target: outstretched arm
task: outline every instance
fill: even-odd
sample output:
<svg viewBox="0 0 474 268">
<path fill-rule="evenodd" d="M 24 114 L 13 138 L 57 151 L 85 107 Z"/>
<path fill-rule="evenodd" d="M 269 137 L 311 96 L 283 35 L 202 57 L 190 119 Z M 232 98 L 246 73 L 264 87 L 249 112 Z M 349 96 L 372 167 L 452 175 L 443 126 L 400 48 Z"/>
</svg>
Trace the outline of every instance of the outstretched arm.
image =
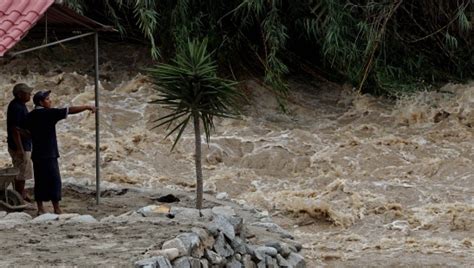
<svg viewBox="0 0 474 268">
<path fill-rule="evenodd" d="M 93 113 L 97 110 L 95 106 L 87 105 L 83 106 L 75 106 L 69 107 L 68 115 L 69 114 L 74 114 L 82 112 L 88 110 L 92 112 Z"/>
</svg>

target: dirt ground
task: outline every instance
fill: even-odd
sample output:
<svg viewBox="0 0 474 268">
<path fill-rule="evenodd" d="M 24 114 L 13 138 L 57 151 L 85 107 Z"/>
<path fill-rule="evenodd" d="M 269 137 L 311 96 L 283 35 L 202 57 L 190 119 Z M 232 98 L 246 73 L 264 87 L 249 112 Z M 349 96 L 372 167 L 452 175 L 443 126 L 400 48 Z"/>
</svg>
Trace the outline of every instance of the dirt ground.
<svg viewBox="0 0 474 268">
<path fill-rule="evenodd" d="M 21 266 L 95 266 L 99 265 L 114 266 L 131 266 L 133 262 L 143 257 L 147 251 L 160 248 L 163 242 L 172 238 L 181 232 L 188 232 L 191 228 L 191 224 L 163 217 L 149 221 L 128 223 L 61 223 L 57 222 L 39 223 L 30 223 L 18 225 L 13 228 L 0 230 L 0 251 L 2 256 L 0 260 L 0 267 Z M 106 190 L 102 192 L 100 205 L 96 205 L 94 191 L 83 188 L 69 185 L 64 188 L 63 197 L 61 204 L 65 213 L 90 214 L 98 220 L 110 215 L 116 216 L 152 204 L 163 204 L 153 199 L 163 195 L 159 192 L 147 192 L 134 189 Z M 173 192 L 175 196 L 181 200 L 168 206 L 193 207 L 192 194 Z M 33 204 L 23 211 L 35 217 L 36 210 Z M 218 204 L 207 200 L 203 206 L 208 207 Z M 52 211 L 52 207 L 48 203 L 47 210 Z"/>
<path fill-rule="evenodd" d="M 123 186 L 123 188 L 106 189 L 101 191 L 99 206 L 96 203 L 96 197 L 94 189 L 72 184 L 67 184 L 62 193 L 63 198 L 60 204 L 64 213 L 75 213 L 83 215 L 87 214 L 92 216 L 99 220 L 105 217 L 112 215 L 117 216 L 132 210 L 136 210 L 145 206 L 155 204 L 164 204 L 155 200 L 159 197 L 171 193 L 181 200 L 172 204 L 173 205 L 185 207 L 194 207 L 193 193 L 174 191 L 168 189 L 163 191 L 155 191 Z M 24 211 L 34 217 L 36 216 L 36 205 L 33 203 Z M 47 211 L 52 213 L 53 209 L 51 203 L 47 202 L 45 204 Z M 210 202 L 205 202 L 203 207 L 210 207 L 216 204 Z"/>
</svg>

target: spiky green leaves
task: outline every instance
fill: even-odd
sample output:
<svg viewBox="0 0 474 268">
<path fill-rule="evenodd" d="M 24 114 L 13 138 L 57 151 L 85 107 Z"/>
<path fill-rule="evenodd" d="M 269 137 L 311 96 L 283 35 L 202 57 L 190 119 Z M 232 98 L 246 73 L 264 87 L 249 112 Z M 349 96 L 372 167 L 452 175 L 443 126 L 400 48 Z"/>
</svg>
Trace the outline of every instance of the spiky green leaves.
<svg viewBox="0 0 474 268">
<path fill-rule="evenodd" d="M 222 117 L 235 117 L 238 115 L 237 108 L 237 103 L 243 96 L 235 87 L 237 83 L 233 81 L 221 78 L 216 75 L 217 71 L 217 64 L 212 58 L 212 53 L 207 52 L 207 39 L 201 42 L 195 40 L 188 42 L 187 46 L 179 52 L 171 64 L 162 64 L 148 70 L 157 85 L 156 89 L 159 93 L 159 98 L 151 103 L 159 104 L 170 110 L 169 114 L 156 120 L 156 127 L 166 125 L 169 131 L 168 136 L 175 132 L 179 132 L 174 142 L 173 149 L 179 140 L 187 125 L 194 114 L 197 114 L 202 121 L 207 141 L 209 141 L 211 131 L 214 129 L 213 116 Z"/>
</svg>

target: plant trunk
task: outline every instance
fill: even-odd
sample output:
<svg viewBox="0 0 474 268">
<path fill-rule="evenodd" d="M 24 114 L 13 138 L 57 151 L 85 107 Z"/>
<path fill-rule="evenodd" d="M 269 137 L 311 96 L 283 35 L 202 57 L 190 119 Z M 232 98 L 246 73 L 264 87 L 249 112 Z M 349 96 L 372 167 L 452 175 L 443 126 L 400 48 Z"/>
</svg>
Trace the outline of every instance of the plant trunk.
<svg viewBox="0 0 474 268">
<path fill-rule="evenodd" d="M 197 113 L 193 113 L 194 124 L 195 140 L 195 158 L 196 180 L 196 208 L 200 210 L 202 209 L 203 195 L 203 180 L 202 176 L 201 153 L 201 140 L 200 127 L 199 114 Z"/>
</svg>

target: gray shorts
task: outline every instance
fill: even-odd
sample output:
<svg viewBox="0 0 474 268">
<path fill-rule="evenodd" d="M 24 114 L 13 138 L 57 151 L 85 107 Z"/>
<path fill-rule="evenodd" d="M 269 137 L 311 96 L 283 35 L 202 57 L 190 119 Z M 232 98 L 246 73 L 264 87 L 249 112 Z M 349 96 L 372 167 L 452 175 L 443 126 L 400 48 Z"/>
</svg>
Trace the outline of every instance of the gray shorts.
<svg viewBox="0 0 474 268">
<path fill-rule="evenodd" d="M 33 178 L 33 167 L 31 157 L 31 152 L 27 151 L 25 151 L 25 155 L 21 155 L 17 154 L 14 150 L 8 149 L 9 153 L 12 159 L 12 162 L 14 167 L 19 169 L 19 173 L 16 179 L 17 180 L 22 181 L 29 180 Z"/>
</svg>

